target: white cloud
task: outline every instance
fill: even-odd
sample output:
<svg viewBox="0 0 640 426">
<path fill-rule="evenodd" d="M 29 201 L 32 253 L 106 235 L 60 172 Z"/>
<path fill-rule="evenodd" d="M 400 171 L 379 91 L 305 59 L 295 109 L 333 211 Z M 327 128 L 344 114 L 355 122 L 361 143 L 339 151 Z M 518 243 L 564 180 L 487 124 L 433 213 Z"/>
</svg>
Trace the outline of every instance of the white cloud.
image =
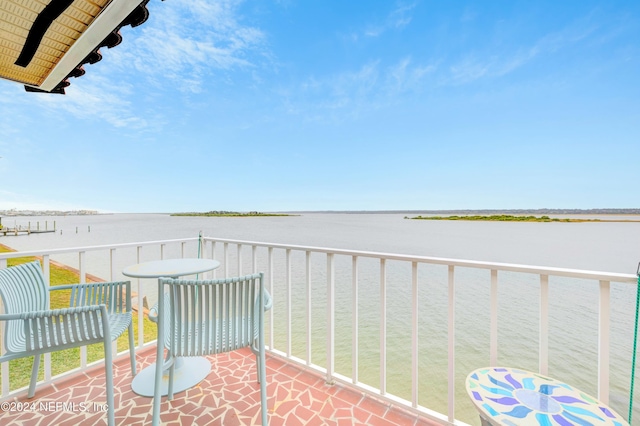
<svg viewBox="0 0 640 426">
<path fill-rule="evenodd" d="M 559 31 L 551 33 L 539 39 L 531 46 L 517 48 L 510 51 L 505 50 L 501 53 L 495 53 L 485 56 L 480 52 L 475 52 L 468 54 L 457 62 L 449 67 L 449 73 L 445 79 L 445 84 L 456 85 L 463 85 L 484 78 L 500 77 L 508 74 L 524 66 L 539 57 L 568 48 L 585 39 L 595 31 L 596 27 L 589 24 L 588 19 L 581 19 Z"/>
<path fill-rule="evenodd" d="M 39 105 L 56 112 L 64 110 L 76 117 L 84 119 L 96 117 L 109 123 L 115 127 L 144 128 L 147 124 L 145 119 L 138 116 L 132 108 L 130 99 L 131 91 L 129 86 L 122 83 L 115 83 L 103 76 L 87 73 L 66 90 L 66 95 L 62 96 L 46 94 L 37 95 Z"/>
<path fill-rule="evenodd" d="M 380 61 L 373 61 L 365 64 L 358 69 L 335 74 L 323 78 L 311 77 L 297 87 L 286 91 L 283 95 L 286 100 L 286 105 L 289 113 L 298 115 L 302 115 L 311 120 L 318 120 L 357 116 L 364 111 L 380 108 L 395 103 L 397 99 L 408 93 L 414 93 L 423 89 L 427 78 L 436 71 L 437 65 L 428 65 L 414 64 L 411 58 L 407 57 L 388 67 L 383 67 Z"/>
<path fill-rule="evenodd" d="M 250 59 L 255 51 L 260 49 L 264 40 L 264 33 L 257 28 L 241 24 L 236 16 L 240 1 L 231 0 L 212 2 L 205 0 L 197 0 L 186 2 L 165 2 L 155 8 L 153 21 L 145 23 L 125 48 L 119 47 L 116 60 L 123 72 L 132 65 L 154 85 L 159 87 L 169 85 L 187 92 L 199 92 L 205 81 L 215 77 L 215 70 L 225 71 L 252 68 L 254 65 Z"/>
<path fill-rule="evenodd" d="M 406 91 L 417 90 L 421 88 L 426 76 L 436 71 L 437 65 L 413 66 L 411 58 L 408 57 L 403 59 L 397 64 L 389 68 L 387 77 L 388 81 L 388 89 L 390 92 L 401 93 Z"/>
<path fill-rule="evenodd" d="M 381 35 L 385 32 L 392 29 L 401 29 L 407 26 L 412 20 L 410 13 L 415 7 L 417 3 L 412 3 L 410 4 L 401 4 L 392 11 L 387 16 L 384 22 L 370 25 L 363 31 L 363 35 L 370 37 L 377 37 Z"/>
</svg>

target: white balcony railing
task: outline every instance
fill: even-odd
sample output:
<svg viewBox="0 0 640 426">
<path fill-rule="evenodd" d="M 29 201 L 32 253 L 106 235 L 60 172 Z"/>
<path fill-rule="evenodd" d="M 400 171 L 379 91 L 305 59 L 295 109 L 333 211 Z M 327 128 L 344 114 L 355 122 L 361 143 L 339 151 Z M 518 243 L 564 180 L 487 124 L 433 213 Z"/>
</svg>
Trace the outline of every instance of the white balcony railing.
<svg viewBox="0 0 640 426">
<path fill-rule="evenodd" d="M 340 382 L 420 413 L 444 424 L 463 424 L 476 416 L 464 390 L 465 373 L 483 365 L 514 364 L 569 381 L 625 414 L 629 402 L 624 400 L 630 366 L 632 329 L 627 302 L 635 290 L 636 275 L 461 260 L 209 238 L 207 237 L 0 254 L 0 268 L 7 267 L 7 259 L 26 256 L 41 256 L 47 280 L 52 260 L 78 269 L 82 283 L 90 273 L 106 280 L 125 279 L 120 272 L 128 265 L 155 259 L 198 256 L 218 259 L 222 266 L 209 276 L 220 277 L 264 271 L 275 303 L 268 316 L 268 344 L 270 352 L 325 375 L 327 383 Z M 152 304 L 156 297 L 154 280 L 133 280 L 140 312 L 145 298 Z M 2 399 L 17 391 L 8 384 L 9 363 L 2 363 Z M 144 341 L 142 316 L 138 316 L 138 347 L 154 343 Z M 52 380 L 50 357 L 45 357 L 45 383 Z M 567 314 L 575 326 L 563 327 Z M 86 355 L 83 351 L 80 369 L 87 367 Z M 557 345 L 569 348 L 564 352 L 557 350 Z"/>
</svg>

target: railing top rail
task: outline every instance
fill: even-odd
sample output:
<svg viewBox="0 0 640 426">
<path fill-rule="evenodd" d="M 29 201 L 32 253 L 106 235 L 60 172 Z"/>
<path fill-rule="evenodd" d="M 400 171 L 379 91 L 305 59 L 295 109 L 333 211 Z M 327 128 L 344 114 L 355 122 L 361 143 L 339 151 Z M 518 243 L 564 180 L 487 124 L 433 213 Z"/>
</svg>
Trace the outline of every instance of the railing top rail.
<svg viewBox="0 0 640 426">
<path fill-rule="evenodd" d="M 552 267 L 481 261 L 423 256 L 355 250 L 287 244 L 273 243 L 207 237 L 203 237 L 204 240 L 225 243 L 247 245 L 253 246 L 316 252 L 352 256 L 435 264 L 505 271 L 580 278 L 627 283 L 637 283 L 637 275 L 631 274 Z"/>
<path fill-rule="evenodd" d="M 217 242 L 252 246 L 277 248 L 352 256 L 433 264 L 448 265 L 483 269 L 568 277 L 637 284 L 637 275 L 632 274 L 539 266 L 447 258 L 354 250 L 334 248 L 263 242 L 207 237 L 203 237 L 204 240 Z M 0 260 L 18 257 L 50 255 L 78 252 L 114 249 L 193 241 L 198 241 L 198 237 L 191 237 L 187 238 L 125 243 L 77 247 L 35 250 L 19 252 L 0 253 Z"/>
<path fill-rule="evenodd" d="M 114 249 L 162 244 L 193 241 L 198 241 L 199 237 L 190 237 L 188 238 L 161 240 L 142 242 L 123 243 L 76 247 L 49 249 L 33 250 L 18 252 L 12 252 L 0 253 L 0 259 L 4 259 L 29 256 L 39 256 L 46 255 L 91 251 Z"/>
</svg>

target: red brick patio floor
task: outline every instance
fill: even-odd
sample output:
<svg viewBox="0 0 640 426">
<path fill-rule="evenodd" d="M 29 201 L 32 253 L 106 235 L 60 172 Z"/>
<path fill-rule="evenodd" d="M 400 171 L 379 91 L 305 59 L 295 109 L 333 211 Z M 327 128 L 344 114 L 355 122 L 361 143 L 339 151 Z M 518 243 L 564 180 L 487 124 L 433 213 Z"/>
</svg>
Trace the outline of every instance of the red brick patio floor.
<svg viewBox="0 0 640 426">
<path fill-rule="evenodd" d="M 435 425 L 432 421 L 365 395 L 359 391 L 337 384 L 328 386 L 318 374 L 304 370 L 277 357 L 267 356 L 267 370 L 268 416 L 270 425 Z M 255 358 L 249 349 L 208 357 L 212 365 L 211 373 L 197 386 L 175 395 L 172 401 L 162 398 L 161 419 L 163 425 L 222 425 L 227 426 L 260 424 L 260 389 L 256 379 Z M 106 424 L 106 413 L 99 410 L 106 401 L 104 366 L 98 366 L 90 370 L 36 389 L 35 398 L 26 399 L 26 391 L 6 402 L 14 401 L 34 403 L 34 411 L 0 411 L 0 425 L 34 425 L 69 426 Z M 114 365 L 115 415 L 117 425 L 146 425 L 151 423 L 152 399 L 135 394 L 131 389 L 131 378 L 128 355 L 117 359 Z M 138 371 L 155 361 L 155 348 L 149 348 L 137 352 Z"/>
</svg>

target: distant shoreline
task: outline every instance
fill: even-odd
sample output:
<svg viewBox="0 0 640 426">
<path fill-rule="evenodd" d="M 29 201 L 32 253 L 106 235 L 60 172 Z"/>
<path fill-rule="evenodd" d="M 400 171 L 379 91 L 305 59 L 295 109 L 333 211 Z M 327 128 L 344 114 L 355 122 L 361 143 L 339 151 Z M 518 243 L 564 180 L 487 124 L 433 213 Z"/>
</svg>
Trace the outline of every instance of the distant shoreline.
<svg viewBox="0 0 640 426">
<path fill-rule="evenodd" d="M 310 211 L 286 211 L 286 213 L 302 214 L 307 213 L 348 214 L 446 214 L 479 215 L 511 214 L 513 215 L 534 214 L 544 215 L 553 214 L 592 215 L 601 215 L 605 214 L 609 215 L 640 215 L 640 208 L 612 208 L 590 209 L 545 209 L 461 209 L 439 210 L 332 210 Z"/>
<path fill-rule="evenodd" d="M 451 209 L 435 210 L 431 209 L 383 210 L 278 210 L 261 212 L 259 216 L 314 214 L 374 214 L 437 215 L 495 215 L 499 214 L 524 215 L 640 215 L 640 208 L 610 208 L 576 209 L 544 208 L 540 209 Z M 69 212 L 0 210 L 0 219 L 4 218 L 38 216 L 92 216 L 122 214 L 162 214 L 178 216 L 183 215 L 204 215 L 200 213 L 166 212 L 132 212 L 84 214 L 73 214 Z"/>
<path fill-rule="evenodd" d="M 488 221 L 511 222 L 561 222 L 565 223 L 604 222 L 640 222 L 640 220 L 590 219 L 586 218 L 552 218 L 546 215 L 541 216 L 521 215 L 508 215 L 503 214 L 499 215 L 453 215 L 447 216 L 443 215 L 435 216 L 420 216 L 411 217 L 405 216 L 405 219 L 420 220 L 441 220 L 464 221 Z"/>
</svg>

